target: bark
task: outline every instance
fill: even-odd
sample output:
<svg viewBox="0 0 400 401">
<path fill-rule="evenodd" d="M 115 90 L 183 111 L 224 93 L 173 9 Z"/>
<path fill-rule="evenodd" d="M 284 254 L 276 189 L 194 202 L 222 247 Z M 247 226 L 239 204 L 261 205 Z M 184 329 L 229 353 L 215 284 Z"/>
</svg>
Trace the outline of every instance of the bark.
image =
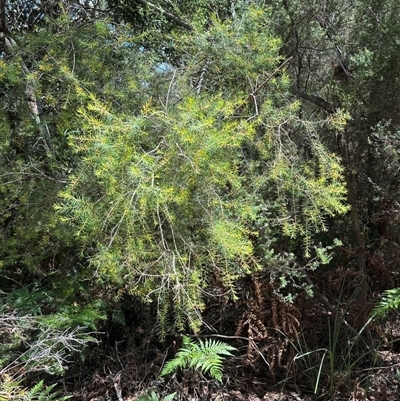
<svg viewBox="0 0 400 401">
<path fill-rule="evenodd" d="M 348 194 L 348 201 L 351 207 L 350 214 L 352 229 L 357 249 L 357 270 L 363 274 L 367 273 L 366 272 L 365 241 L 364 233 L 360 219 L 360 216 L 358 200 L 358 190 L 357 179 L 355 170 L 355 166 L 353 166 L 352 157 L 349 153 L 347 131 L 338 136 L 337 144 L 339 152 L 346 169 L 346 179 Z"/>
<path fill-rule="evenodd" d="M 42 111 L 42 106 L 40 100 L 37 98 L 33 80 L 28 77 L 30 72 L 25 63 L 22 63 L 22 71 L 26 79 L 26 86 L 25 93 L 28 106 L 40 132 L 45 144 L 46 150 L 49 152 L 51 152 L 53 148 L 50 132 L 47 124 L 43 122 Z M 5 38 L 6 49 L 13 55 L 16 45 L 15 40 L 9 36 Z"/>
<path fill-rule="evenodd" d="M 314 104 L 325 111 L 330 114 L 334 113 L 335 110 L 333 106 L 322 98 L 318 96 L 308 94 L 298 88 L 294 86 L 290 87 L 290 92 L 299 98 L 305 100 Z"/>
<path fill-rule="evenodd" d="M 0 32 L 3 33 L 9 33 L 9 31 L 6 24 L 6 0 L 0 0 Z"/>
</svg>

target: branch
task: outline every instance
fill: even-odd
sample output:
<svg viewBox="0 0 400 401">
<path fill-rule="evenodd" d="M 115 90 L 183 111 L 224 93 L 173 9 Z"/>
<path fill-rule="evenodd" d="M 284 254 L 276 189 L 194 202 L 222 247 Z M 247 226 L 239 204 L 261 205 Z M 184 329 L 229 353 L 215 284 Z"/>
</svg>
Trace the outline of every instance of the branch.
<svg viewBox="0 0 400 401">
<path fill-rule="evenodd" d="M 270 81 L 279 71 L 283 69 L 288 62 L 294 57 L 292 56 L 291 56 L 288 58 L 275 69 L 263 82 L 256 87 L 250 95 L 250 96 L 254 96 L 260 88 Z"/>
<path fill-rule="evenodd" d="M 164 17 L 170 21 L 174 22 L 180 26 L 190 31 L 194 28 L 188 23 L 182 20 L 182 19 L 175 15 L 169 12 L 164 10 L 160 7 L 146 0 L 136 0 L 136 2 L 149 7 L 156 10 L 161 13 Z"/>
<path fill-rule="evenodd" d="M 291 87 L 290 88 L 290 92 L 299 98 L 303 99 L 314 104 L 325 111 L 330 114 L 333 114 L 335 110 L 333 105 L 326 101 L 322 98 L 318 96 L 314 95 L 310 95 L 304 92 L 298 88 L 294 86 L 293 86 Z"/>
<path fill-rule="evenodd" d="M 26 88 L 25 92 L 27 99 L 28 106 L 43 137 L 47 151 L 51 152 L 53 147 L 50 132 L 47 124 L 43 122 L 42 117 L 42 106 L 40 100 L 36 97 L 36 93 L 33 80 L 29 78 L 30 71 L 29 70 L 24 62 L 22 62 L 22 71 L 26 78 Z M 10 54 L 13 54 L 15 51 L 16 44 L 15 40 L 11 37 L 5 37 L 5 41 L 6 47 Z"/>
</svg>

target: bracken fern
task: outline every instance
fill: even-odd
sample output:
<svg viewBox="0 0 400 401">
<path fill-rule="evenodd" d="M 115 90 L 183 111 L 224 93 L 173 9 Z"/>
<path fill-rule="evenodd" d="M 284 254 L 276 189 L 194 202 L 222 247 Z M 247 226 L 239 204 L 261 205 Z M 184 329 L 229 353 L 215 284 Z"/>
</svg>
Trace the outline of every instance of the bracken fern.
<svg viewBox="0 0 400 401">
<path fill-rule="evenodd" d="M 58 392 L 51 392 L 56 385 L 52 385 L 47 387 L 44 386 L 43 381 L 39 381 L 35 386 L 28 390 L 24 397 L 21 399 L 24 401 L 64 401 L 69 399 L 73 396 L 60 396 Z"/>
<path fill-rule="evenodd" d="M 222 364 L 224 360 L 224 356 L 232 356 L 231 351 L 235 351 L 235 348 L 223 342 L 209 339 L 204 341 L 195 342 L 187 336 L 184 336 L 182 346 L 173 359 L 166 363 L 161 373 L 161 377 L 181 369 L 193 368 L 202 372 L 203 373 L 209 373 L 212 378 L 222 382 Z"/>
<path fill-rule="evenodd" d="M 48 386 L 46 387 L 42 381 L 39 382 L 30 389 L 25 389 L 21 386 L 21 382 L 14 380 L 10 375 L 4 374 L 2 380 L 0 384 L 0 401 L 7 401 L 11 400 L 20 401 L 64 401 L 69 399 L 73 396 L 61 396 L 59 391 L 53 392 L 55 385 Z"/>
<path fill-rule="evenodd" d="M 381 301 L 376 305 L 373 311 L 373 316 L 380 317 L 384 316 L 391 310 L 395 310 L 399 308 L 400 304 L 400 288 L 396 288 L 392 289 L 388 289 L 383 292 Z"/>
</svg>

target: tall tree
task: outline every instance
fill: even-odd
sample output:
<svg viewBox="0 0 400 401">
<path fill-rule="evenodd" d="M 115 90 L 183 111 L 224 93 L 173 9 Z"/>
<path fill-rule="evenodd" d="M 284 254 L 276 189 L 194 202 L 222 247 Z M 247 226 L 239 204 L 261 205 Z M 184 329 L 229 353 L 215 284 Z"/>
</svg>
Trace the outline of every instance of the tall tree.
<svg viewBox="0 0 400 401">
<path fill-rule="evenodd" d="M 397 230 L 393 217 L 397 214 L 395 202 L 390 194 L 396 185 L 396 175 L 386 169 L 393 163 L 380 163 L 376 153 L 387 152 L 382 147 L 389 146 L 393 151 L 396 146 L 397 114 L 397 66 L 399 61 L 397 49 L 397 25 L 394 21 L 398 12 L 398 5 L 390 1 L 378 2 L 372 0 L 367 3 L 347 0 L 336 2 L 293 2 L 283 1 L 274 4 L 275 14 L 280 21 L 278 31 L 285 39 L 282 50 L 285 55 L 292 57 L 289 71 L 295 82 L 292 92 L 303 101 L 302 116 L 313 119 L 315 114 L 325 116 L 339 110 L 347 120 L 345 129 L 335 132 L 327 131 L 324 137 L 324 143 L 339 154 L 345 167 L 349 202 L 352 208 L 349 216 L 352 230 L 346 232 L 342 239 L 350 254 L 357 255 L 350 263 L 355 265 L 361 273 L 366 274 L 368 266 L 372 267 L 376 261 L 376 245 L 381 246 L 382 232 L 390 226 Z M 389 180 L 392 189 L 384 188 L 378 183 L 387 182 L 387 176 L 394 177 Z M 392 216 L 384 220 L 383 215 Z"/>
</svg>

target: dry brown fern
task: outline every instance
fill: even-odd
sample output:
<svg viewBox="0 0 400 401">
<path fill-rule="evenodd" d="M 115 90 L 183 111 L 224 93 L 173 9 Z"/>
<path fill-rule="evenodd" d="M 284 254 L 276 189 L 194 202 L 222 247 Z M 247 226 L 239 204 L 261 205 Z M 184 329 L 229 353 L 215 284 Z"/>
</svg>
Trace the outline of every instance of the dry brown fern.
<svg viewBox="0 0 400 401">
<path fill-rule="evenodd" d="M 284 301 L 275 294 L 272 284 L 256 275 L 252 279 L 245 304 L 247 309 L 242 315 L 237 325 L 235 335 L 238 336 L 246 336 L 248 340 L 245 364 L 252 366 L 256 369 L 258 366 L 266 364 L 273 379 L 275 379 L 275 369 L 279 368 L 284 369 L 288 369 L 294 356 L 289 354 L 294 350 L 289 346 L 291 341 L 298 337 L 300 330 L 300 312 L 295 305 Z"/>
<path fill-rule="evenodd" d="M 254 358 L 256 352 L 258 348 L 255 341 L 261 341 L 268 336 L 267 330 L 265 326 L 261 320 L 256 316 L 256 314 L 251 311 L 245 313 L 242 317 L 237 327 L 235 335 L 238 336 L 245 334 L 248 339 L 248 344 L 246 356 L 246 364 L 250 364 Z"/>
</svg>

